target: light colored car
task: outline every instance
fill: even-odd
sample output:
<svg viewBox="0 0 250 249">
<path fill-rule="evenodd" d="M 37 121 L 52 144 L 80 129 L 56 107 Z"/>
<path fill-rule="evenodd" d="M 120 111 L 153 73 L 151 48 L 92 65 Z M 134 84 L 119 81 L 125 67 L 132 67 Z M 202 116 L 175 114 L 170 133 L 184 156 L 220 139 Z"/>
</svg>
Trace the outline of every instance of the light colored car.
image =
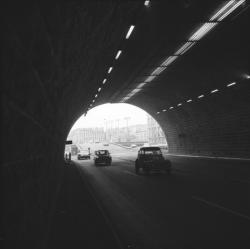
<svg viewBox="0 0 250 249">
<path fill-rule="evenodd" d="M 148 173 L 153 170 L 163 170 L 170 174 L 171 170 L 171 161 L 163 157 L 160 147 L 153 146 L 149 146 L 145 147 L 142 147 L 138 152 L 138 156 L 135 162 L 135 170 L 136 174 L 138 174 L 141 168 L 144 172 Z"/>
<path fill-rule="evenodd" d="M 90 155 L 89 150 L 81 150 L 77 155 L 77 159 L 79 160 L 84 159 L 90 159 Z"/>
</svg>

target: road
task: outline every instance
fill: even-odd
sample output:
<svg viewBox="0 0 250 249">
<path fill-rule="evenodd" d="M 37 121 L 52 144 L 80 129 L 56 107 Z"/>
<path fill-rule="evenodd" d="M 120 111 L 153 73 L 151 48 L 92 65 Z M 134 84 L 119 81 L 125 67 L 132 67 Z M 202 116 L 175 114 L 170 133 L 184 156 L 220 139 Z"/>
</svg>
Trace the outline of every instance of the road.
<svg viewBox="0 0 250 249">
<path fill-rule="evenodd" d="M 131 150 L 112 145 L 106 147 L 99 144 L 94 146 L 90 144 L 92 150 L 103 148 L 110 149 L 114 161 L 111 166 L 94 166 L 93 160 L 75 161 L 80 172 L 111 223 L 115 232 L 126 248 L 161 249 L 165 248 L 176 249 L 216 249 L 246 249 L 250 248 L 250 168 L 249 162 L 180 157 L 174 156 L 169 157 L 173 165 L 173 171 L 171 175 L 163 173 L 154 173 L 149 175 L 141 174 L 137 176 L 134 172 L 134 161 L 137 149 Z"/>
</svg>

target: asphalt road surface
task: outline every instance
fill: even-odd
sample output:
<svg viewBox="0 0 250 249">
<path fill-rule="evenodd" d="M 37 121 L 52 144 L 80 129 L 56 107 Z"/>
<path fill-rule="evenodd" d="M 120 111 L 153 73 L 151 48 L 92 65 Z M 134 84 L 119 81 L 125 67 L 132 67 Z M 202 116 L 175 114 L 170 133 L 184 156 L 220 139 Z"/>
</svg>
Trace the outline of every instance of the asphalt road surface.
<svg viewBox="0 0 250 249">
<path fill-rule="evenodd" d="M 90 145 L 91 151 L 103 148 L 110 150 L 113 158 L 112 166 L 94 166 L 93 159 L 79 161 L 74 159 L 83 179 L 87 182 L 92 193 L 98 201 L 118 237 L 125 248 L 161 249 L 165 248 L 174 249 L 250 249 L 250 168 L 249 161 L 223 160 L 169 156 L 173 165 L 173 170 L 171 176 L 163 172 L 136 175 L 134 171 L 134 165 L 137 149 L 127 149 L 112 145 L 106 146 L 96 144 Z"/>
</svg>

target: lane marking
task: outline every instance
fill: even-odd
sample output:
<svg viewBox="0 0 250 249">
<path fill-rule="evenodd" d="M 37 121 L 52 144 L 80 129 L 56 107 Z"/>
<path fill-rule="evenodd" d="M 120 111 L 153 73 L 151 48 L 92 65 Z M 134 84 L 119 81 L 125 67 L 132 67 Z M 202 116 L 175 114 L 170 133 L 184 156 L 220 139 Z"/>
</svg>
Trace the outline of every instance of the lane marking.
<svg viewBox="0 0 250 249">
<path fill-rule="evenodd" d="M 135 176 L 139 176 L 138 175 L 134 173 L 127 170 L 123 170 L 123 172 L 124 172 L 131 175 Z"/>
<path fill-rule="evenodd" d="M 206 156 L 192 155 L 188 155 L 174 154 L 168 153 L 170 154 L 166 154 L 166 156 L 170 156 L 183 157 L 198 158 L 216 159 L 231 160 L 237 160 L 246 161 L 250 161 L 250 158 L 243 158 L 227 157 L 218 157 Z"/>
<path fill-rule="evenodd" d="M 205 200 L 199 197 L 193 196 L 192 195 L 192 199 L 202 202 L 208 205 L 209 206 L 210 206 L 220 209 L 224 211 L 235 215 L 241 217 L 250 221 L 250 217 L 244 214 L 242 214 L 233 210 L 227 208 L 215 203 Z"/>
</svg>

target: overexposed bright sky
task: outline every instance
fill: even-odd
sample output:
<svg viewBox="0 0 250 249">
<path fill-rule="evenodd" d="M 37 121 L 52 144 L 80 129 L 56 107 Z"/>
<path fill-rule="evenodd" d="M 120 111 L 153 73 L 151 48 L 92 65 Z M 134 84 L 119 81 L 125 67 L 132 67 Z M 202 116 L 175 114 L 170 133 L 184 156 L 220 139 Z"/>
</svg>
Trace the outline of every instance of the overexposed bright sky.
<svg viewBox="0 0 250 249">
<path fill-rule="evenodd" d="M 86 116 L 81 116 L 73 126 L 71 130 L 78 128 L 101 127 L 105 127 L 105 119 L 108 120 L 106 125 L 109 127 L 113 126 L 114 127 L 118 127 L 118 122 L 120 127 L 126 126 L 126 122 L 125 117 L 129 117 L 128 125 L 141 124 L 146 124 L 147 120 L 147 113 L 143 110 L 135 106 L 129 104 L 123 103 L 118 104 L 106 104 L 98 106 L 92 109 L 88 112 Z"/>
</svg>

